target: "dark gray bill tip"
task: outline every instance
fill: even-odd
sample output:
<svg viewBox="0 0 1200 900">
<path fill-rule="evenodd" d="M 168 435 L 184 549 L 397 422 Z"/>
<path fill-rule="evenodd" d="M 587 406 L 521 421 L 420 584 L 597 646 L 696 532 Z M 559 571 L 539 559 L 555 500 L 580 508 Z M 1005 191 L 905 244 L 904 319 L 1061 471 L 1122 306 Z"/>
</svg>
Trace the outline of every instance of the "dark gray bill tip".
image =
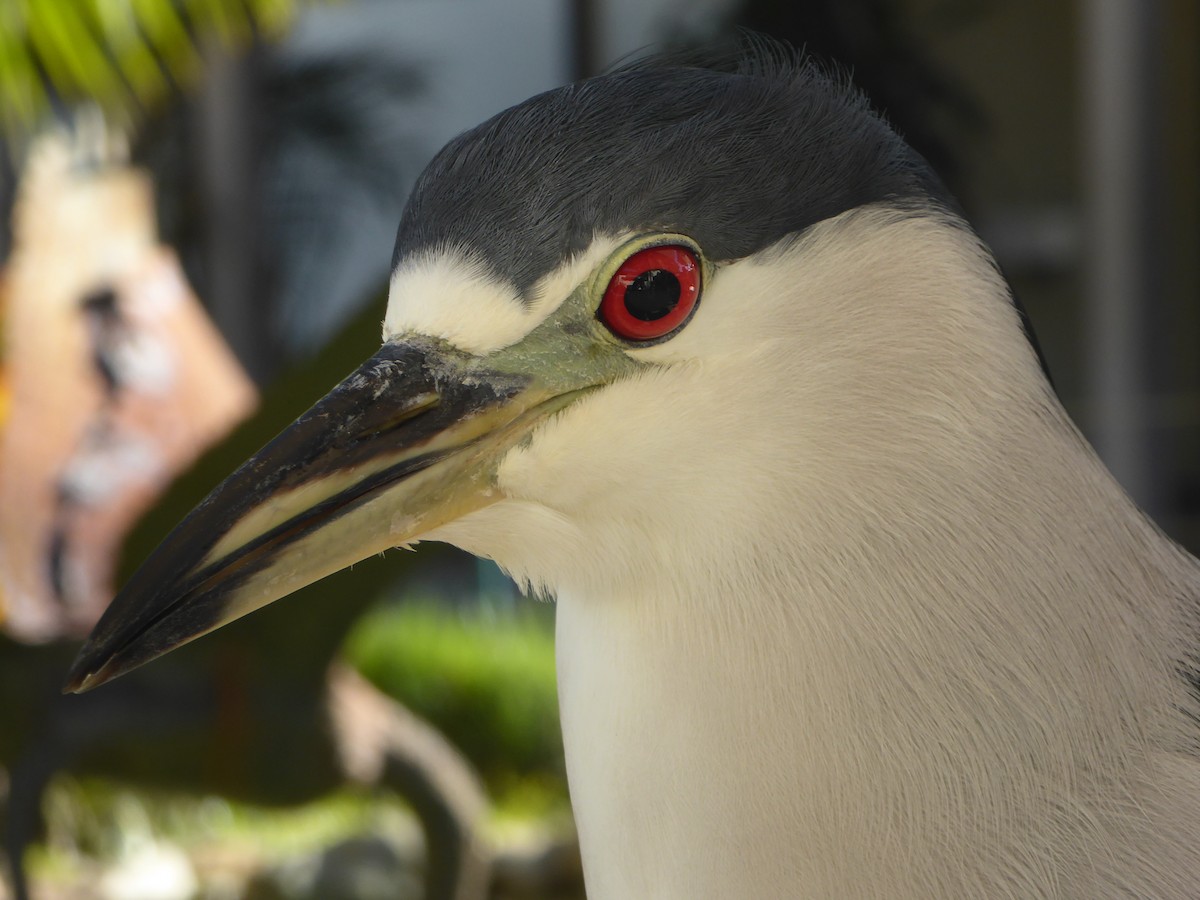
<svg viewBox="0 0 1200 900">
<path fill-rule="evenodd" d="M 113 679 L 148 660 L 149 655 L 133 661 L 125 659 L 120 651 L 112 652 L 104 648 L 97 648 L 89 641 L 81 650 L 70 668 L 63 690 L 64 694 L 78 694 L 87 692 Z"/>
<path fill-rule="evenodd" d="M 81 654 L 72 667 L 63 688 L 63 694 L 79 694 L 84 693 L 112 679 L 122 672 L 114 666 L 115 660 L 111 659 L 98 666 L 92 660 Z"/>
<path fill-rule="evenodd" d="M 164 654 L 208 630 L 197 618 L 189 616 L 180 621 L 180 617 L 164 616 L 130 622 L 115 632 L 102 635 L 95 634 L 84 644 L 70 668 L 63 689 L 63 693 L 84 693 L 102 685 Z"/>
</svg>

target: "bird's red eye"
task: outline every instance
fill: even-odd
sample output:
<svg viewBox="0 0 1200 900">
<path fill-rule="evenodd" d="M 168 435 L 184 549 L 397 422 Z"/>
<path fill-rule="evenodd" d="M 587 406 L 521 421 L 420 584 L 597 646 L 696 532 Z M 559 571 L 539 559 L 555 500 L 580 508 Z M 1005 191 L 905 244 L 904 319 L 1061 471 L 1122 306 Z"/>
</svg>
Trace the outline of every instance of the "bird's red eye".
<svg viewBox="0 0 1200 900">
<path fill-rule="evenodd" d="M 683 245 L 664 245 L 643 249 L 630 256 L 615 273 L 606 289 L 598 311 L 600 319 L 616 336 L 632 341 L 648 341 L 663 337 L 680 327 L 689 317 L 696 305 L 700 294 L 701 268 L 695 252 Z"/>
</svg>

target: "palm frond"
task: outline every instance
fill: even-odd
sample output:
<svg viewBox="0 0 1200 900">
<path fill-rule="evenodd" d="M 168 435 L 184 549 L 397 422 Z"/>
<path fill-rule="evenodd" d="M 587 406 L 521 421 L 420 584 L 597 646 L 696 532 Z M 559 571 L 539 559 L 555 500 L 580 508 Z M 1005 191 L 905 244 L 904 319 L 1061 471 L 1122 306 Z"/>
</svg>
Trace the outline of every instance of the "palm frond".
<svg viewBox="0 0 1200 900">
<path fill-rule="evenodd" d="M 98 104 L 115 123 L 130 124 L 165 98 L 174 88 L 188 84 L 200 70 L 202 45 L 211 39 L 234 47 L 257 35 L 272 37 L 283 31 L 301 5 L 310 0 L 16 0 L 0 2 L 0 131 L 9 136 L 26 132 L 54 106 L 87 100 Z"/>
</svg>

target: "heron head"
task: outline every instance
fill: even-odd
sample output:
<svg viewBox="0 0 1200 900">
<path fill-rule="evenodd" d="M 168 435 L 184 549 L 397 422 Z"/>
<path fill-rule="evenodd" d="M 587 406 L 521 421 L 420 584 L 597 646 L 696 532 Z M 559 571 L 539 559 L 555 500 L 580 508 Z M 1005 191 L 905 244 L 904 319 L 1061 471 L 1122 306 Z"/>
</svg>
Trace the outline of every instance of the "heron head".
<svg viewBox="0 0 1200 900">
<path fill-rule="evenodd" d="M 734 533 L 760 541 L 769 510 L 791 511 L 811 493 L 870 476 L 871 460 L 895 429 L 870 410 L 936 396 L 936 354 L 977 347 L 986 336 L 956 343 L 953 337 L 990 329 L 1015 331 L 1011 309 L 981 320 L 958 299 L 941 308 L 928 295 L 929 266 L 1002 285 L 923 162 L 847 88 L 803 63 L 757 58 L 723 72 L 664 61 L 642 63 L 534 97 L 450 142 L 419 179 L 399 226 L 382 349 L 218 487 L 172 532 L 114 600 L 71 670 L 68 689 L 85 690 L 364 557 L 421 539 L 445 540 L 498 561 L 524 582 L 552 591 L 562 585 L 603 586 L 688 568 L 697 578 Z"/>
</svg>

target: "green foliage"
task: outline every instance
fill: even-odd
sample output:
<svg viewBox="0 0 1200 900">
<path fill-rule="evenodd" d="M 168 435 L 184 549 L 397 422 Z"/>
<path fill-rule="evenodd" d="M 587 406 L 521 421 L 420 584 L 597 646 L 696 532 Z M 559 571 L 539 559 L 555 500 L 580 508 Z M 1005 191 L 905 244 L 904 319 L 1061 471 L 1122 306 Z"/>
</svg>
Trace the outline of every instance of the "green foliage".
<svg viewBox="0 0 1200 900">
<path fill-rule="evenodd" d="M 270 869 L 288 861 L 301 861 L 345 840 L 370 836 L 420 853 L 419 824 L 398 798 L 357 789 L 342 789 L 298 807 L 269 808 L 234 801 L 215 795 L 197 796 L 181 792 L 134 787 L 102 779 L 58 775 L 48 787 L 43 805 L 46 834 L 26 855 L 28 871 L 38 889 L 34 896 L 93 897 L 98 872 L 108 870 L 147 846 L 164 844 L 183 850 L 197 868 L 203 886 L 196 897 L 226 897 L 252 873 Z M 251 892 L 238 890 L 236 896 L 249 896 Z"/>
<path fill-rule="evenodd" d="M 96 778 L 77 779 L 61 774 L 49 785 L 44 806 L 48 832 L 44 853 L 62 856 L 69 848 L 80 854 L 104 860 L 118 859 L 128 843 L 160 838 L 185 846 L 206 842 L 253 843 L 263 859 L 277 859 L 313 850 L 351 835 L 377 830 L 384 821 L 392 822 L 403 807 L 364 791 L 347 789 L 331 793 L 298 807 L 272 808 L 240 803 L 214 795 L 200 797 L 180 792 L 138 787 Z"/>
<path fill-rule="evenodd" d="M 488 616 L 485 610 L 457 613 L 425 602 L 381 607 L 360 620 L 345 644 L 348 657 L 370 681 L 434 724 L 473 761 L 500 802 L 521 807 L 552 805 L 549 796 L 566 796 L 556 690 L 553 639 L 549 607 L 529 604 L 514 612 Z"/>
<path fill-rule="evenodd" d="M 247 41 L 253 34 L 277 35 L 290 20 L 301 0 L 4 0 L 0 5 L 0 129 L 9 134 L 26 130 L 44 114 L 52 97 L 71 102 L 88 99 L 99 104 L 116 122 L 123 122 L 158 103 L 172 88 L 189 84 L 200 69 L 200 45 L 210 35 L 230 46 Z"/>
</svg>

